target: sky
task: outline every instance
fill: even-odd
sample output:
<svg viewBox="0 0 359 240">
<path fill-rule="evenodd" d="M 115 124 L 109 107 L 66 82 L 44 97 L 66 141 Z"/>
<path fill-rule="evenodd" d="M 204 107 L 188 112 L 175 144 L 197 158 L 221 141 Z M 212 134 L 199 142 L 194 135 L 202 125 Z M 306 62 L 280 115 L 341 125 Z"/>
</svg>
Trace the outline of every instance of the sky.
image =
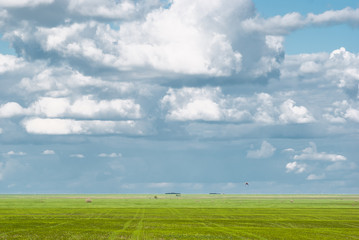
<svg viewBox="0 0 359 240">
<path fill-rule="evenodd" d="M 170 192 L 193 193 L 264 194 L 321 194 L 328 193 L 359 194 L 359 3 L 353 0 L 307 0 L 303 1 L 265 0 L 100 0 L 0 0 L 0 194 L 57 193 L 161 193 Z"/>
</svg>

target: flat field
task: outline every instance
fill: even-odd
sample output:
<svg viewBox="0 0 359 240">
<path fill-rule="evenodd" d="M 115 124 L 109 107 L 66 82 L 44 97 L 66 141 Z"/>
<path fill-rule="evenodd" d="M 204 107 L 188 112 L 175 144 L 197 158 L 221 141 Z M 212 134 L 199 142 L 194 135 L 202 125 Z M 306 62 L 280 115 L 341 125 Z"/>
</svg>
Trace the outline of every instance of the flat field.
<svg viewBox="0 0 359 240">
<path fill-rule="evenodd" d="M 179 196 L 171 195 L 6 195 L 0 195 L 0 239 L 139 239 L 286 239 L 359 239 L 359 195 L 183 195 Z"/>
</svg>

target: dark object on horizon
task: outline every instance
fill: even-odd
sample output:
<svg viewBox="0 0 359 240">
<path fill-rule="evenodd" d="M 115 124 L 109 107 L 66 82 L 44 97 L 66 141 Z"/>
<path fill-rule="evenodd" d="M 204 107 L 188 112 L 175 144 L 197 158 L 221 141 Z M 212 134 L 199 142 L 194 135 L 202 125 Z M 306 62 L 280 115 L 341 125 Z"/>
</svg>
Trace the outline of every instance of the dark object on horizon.
<svg viewBox="0 0 359 240">
<path fill-rule="evenodd" d="M 249 186 L 249 183 L 247 182 L 244 184 L 247 186 Z"/>
<path fill-rule="evenodd" d="M 211 194 L 222 194 L 220 193 L 208 193 Z"/>
<path fill-rule="evenodd" d="M 164 193 L 166 194 L 179 195 L 182 193 L 170 192 L 168 193 Z"/>
</svg>

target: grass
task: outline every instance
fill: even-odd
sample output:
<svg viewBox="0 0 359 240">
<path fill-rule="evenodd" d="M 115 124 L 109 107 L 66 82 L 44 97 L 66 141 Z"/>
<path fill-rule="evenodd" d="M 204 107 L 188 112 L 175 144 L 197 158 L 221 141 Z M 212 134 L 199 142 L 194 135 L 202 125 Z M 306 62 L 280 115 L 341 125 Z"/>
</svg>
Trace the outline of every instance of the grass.
<svg viewBox="0 0 359 240">
<path fill-rule="evenodd" d="M 179 197 L 171 195 L 153 195 L 0 195 L 0 239 L 287 239 L 359 239 L 359 195 L 183 195 Z"/>
</svg>

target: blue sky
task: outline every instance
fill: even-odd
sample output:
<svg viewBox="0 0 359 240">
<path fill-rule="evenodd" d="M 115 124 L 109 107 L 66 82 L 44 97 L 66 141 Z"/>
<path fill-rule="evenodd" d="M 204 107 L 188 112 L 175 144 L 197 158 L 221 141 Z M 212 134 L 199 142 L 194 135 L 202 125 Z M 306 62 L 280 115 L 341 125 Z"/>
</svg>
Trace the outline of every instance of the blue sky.
<svg viewBox="0 0 359 240">
<path fill-rule="evenodd" d="M 26 0 L 17 2 L 0 0 L 0 193 L 157 193 L 172 192 L 195 193 L 221 192 L 226 193 L 358 193 L 359 93 L 359 4 L 355 1 L 312 1 L 216 0 L 133 1 Z"/>
</svg>

